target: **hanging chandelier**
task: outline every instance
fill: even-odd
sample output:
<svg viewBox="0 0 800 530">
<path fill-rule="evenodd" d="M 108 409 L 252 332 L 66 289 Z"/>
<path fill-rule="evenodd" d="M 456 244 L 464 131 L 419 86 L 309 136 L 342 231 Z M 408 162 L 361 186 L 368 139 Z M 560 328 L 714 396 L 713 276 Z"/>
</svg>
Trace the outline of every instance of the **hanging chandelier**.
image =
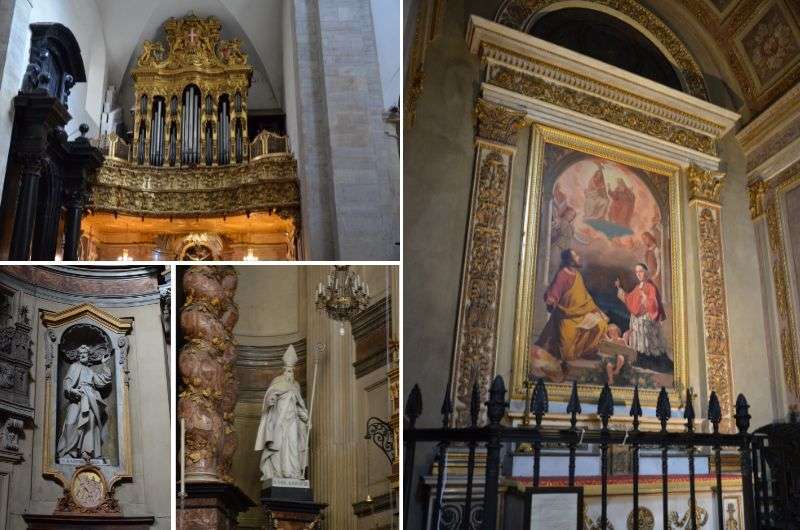
<svg viewBox="0 0 800 530">
<path fill-rule="evenodd" d="M 343 323 L 347 321 L 349 322 L 369 305 L 369 286 L 354 272 L 350 270 L 348 265 L 334 266 L 328 275 L 325 283 L 320 282 L 316 294 L 316 306 L 318 310 L 324 310 L 330 319 Z M 344 335 L 344 327 L 340 326 L 340 334 Z"/>
</svg>

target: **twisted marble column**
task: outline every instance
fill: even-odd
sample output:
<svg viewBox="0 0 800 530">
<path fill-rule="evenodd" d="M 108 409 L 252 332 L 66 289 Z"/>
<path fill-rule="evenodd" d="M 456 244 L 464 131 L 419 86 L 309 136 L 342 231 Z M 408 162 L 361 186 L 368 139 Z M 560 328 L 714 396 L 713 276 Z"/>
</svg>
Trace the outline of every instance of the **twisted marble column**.
<svg viewBox="0 0 800 530">
<path fill-rule="evenodd" d="M 179 355 L 180 390 L 177 414 L 186 421 L 186 482 L 233 481 L 229 471 L 238 440 L 233 425 L 238 386 L 234 371 L 236 352 L 232 331 L 238 319 L 238 308 L 233 300 L 237 285 L 237 274 L 232 266 L 191 266 L 183 276 L 185 302 L 181 310 L 180 323 L 185 342 Z"/>
</svg>

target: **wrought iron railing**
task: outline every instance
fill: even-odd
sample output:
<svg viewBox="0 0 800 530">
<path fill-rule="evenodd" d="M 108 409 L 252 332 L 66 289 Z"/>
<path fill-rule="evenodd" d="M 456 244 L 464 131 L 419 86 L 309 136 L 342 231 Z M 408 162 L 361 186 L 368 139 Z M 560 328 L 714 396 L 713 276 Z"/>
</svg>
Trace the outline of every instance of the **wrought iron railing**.
<svg viewBox="0 0 800 530">
<path fill-rule="evenodd" d="M 668 431 L 668 424 L 673 412 L 667 391 L 662 388 L 656 405 L 656 415 L 660 423 L 660 431 L 641 430 L 642 409 L 637 386 L 630 406 L 631 429 L 625 432 L 611 430 L 608 425 L 614 414 L 614 402 L 611 389 L 606 383 L 596 404 L 601 426 L 598 430 L 578 429 L 577 422 L 582 408 L 575 383 L 566 409 L 571 427 L 560 429 L 543 425 L 549 410 L 547 390 L 542 379 L 537 382 L 529 405 L 534 424 L 527 426 L 507 426 L 502 423 L 508 406 L 504 379 L 497 375 L 490 388 L 486 409 L 487 425 L 479 426 L 482 398 L 477 384 L 473 387 L 470 406 L 471 425 L 460 428 L 450 427 L 453 409 L 448 390 L 442 408 L 442 428 L 417 428 L 416 423 L 422 411 L 422 395 L 417 385 L 413 388 L 406 402 L 406 427 L 404 431 L 404 498 L 406 529 L 415 481 L 414 471 L 417 443 L 436 442 L 435 474 L 436 478 L 435 495 L 429 520 L 433 529 L 443 528 L 442 515 L 446 455 L 455 446 L 468 451 L 463 515 L 473 513 L 476 459 L 476 449 L 486 447 L 482 529 L 489 530 L 497 529 L 501 458 L 501 451 L 505 443 L 531 444 L 533 457 L 532 482 L 534 488 L 540 487 L 542 446 L 566 446 L 569 452 L 568 483 L 572 488 L 576 481 L 576 450 L 579 444 L 597 444 L 600 456 L 601 511 L 598 528 L 609 528 L 608 514 L 609 452 L 611 446 L 627 445 L 632 452 L 632 514 L 639 514 L 639 450 L 643 447 L 660 447 L 663 528 L 670 529 L 668 504 L 670 493 L 669 456 L 679 449 L 687 455 L 689 476 L 689 521 L 685 527 L 697 529 L 698 510 L 695 486 L 695 456 L 701 450 L 713 459 L 716 486 L 715 493 L 718 529 L 723 530 L 723 500 L 722 457 L 723 448 L 737 448 L 739 459 L 745 529 L 772 528 L 758 525 L 756 514 L 766 499 L 766 491 L 754 491 L 754 476 L 760 486 L 764 479 L 763 437 L 749 433 L 750 421 L 749 406 L 743 394 L 737 398 L 734 417 L 737 433 L 722 433 L 719 427 L 723 419 L 718 398 L 712 391 L 706 413 L 712 432 L 696 432 L 696 417 L 689 390 L 683 411 L 684 432 Z M 470 530 L 474 528 L 469 516 L 464 516 L 459 524 L 459 530 Z M 639 517 L 634 515 L 631 528 L 639 530 Z M 762 475 L 753 466 L 753 459 L 762 464 Z"/>
</svg>

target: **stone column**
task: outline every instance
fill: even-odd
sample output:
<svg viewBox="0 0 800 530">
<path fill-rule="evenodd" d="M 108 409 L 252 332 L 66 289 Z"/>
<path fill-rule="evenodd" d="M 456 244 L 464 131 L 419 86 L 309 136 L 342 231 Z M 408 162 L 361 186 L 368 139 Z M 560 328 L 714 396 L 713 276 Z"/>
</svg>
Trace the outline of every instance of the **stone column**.
<svg viewBox="0 0 800 530">
<path fill-rule="evenodd" d="M 721 222 L 721 207 L 720 198 L 723 182 L 723 175 L 691 165 L 686 171 L 689 193 L 689 216 L 696 220 L 700 272 L 706 380 L 708 392 L 715 391 L 719 399 L 723 417 L 721 429 L 725 432 L 734 432 L 735 428 L 732 421 L 734 410 L 734 400 L 731 375 L 732 371 L 731 365 L 726 296 L 725 292 Z"/>
<path fill-rule="evenodd" d="M 473 382 L 478 381 L 483 395 L 487 395 L 489 385 L 494 374 L 497 340 L 498 313 L 508 209 L 511 172 L 518 131 L 529 124 L 525 114 L 478 98 L 476 106 L 477 132 L 475 139 L 475 163 L 473 175 L 473 186 L 461 288 L 462 308 L 459 317 L 450 387 L 455 407 L 455 423 L 461 427 L 469 421 L 469 404 Z"/>
<path fill-rule="evenodd" d="M 9 257 L 10 260 L 29 260 L 33 234 L 34 224 L 40 178 L 45 159 L 40 155 L 26 154 L 19 157 L 21 168 L 21 181 L 19 197 L 19 201 L 16 207 L 16 213 Z"/>
<path fill-rule="evenodd" d="M 186 422 L 185 470 L 188 498 L 184 501 L 185 509 L 178 509 L 178 527 L 185 523 L 187 528 L 227 528 L 235 523 L 238 512 L 254 504 L 234 485 L 230 472 L 232 457 L 236 449 L 237 441 L 233 424 L 238 388 L 234 367 L 236 352 L 232 331 L 238 319 L 238 308 L 233 300 L 237 284 L 237 275 L 232 266 L 194 266 L 187 268 L 182 281 L 186 301 L 181 310 L 180 325 L 185 342 L 180 351 L 178 365 L 180 380 L 180 390 L 177 410 L 179 419 Z"/>
<path fill-rule="evenodd" d="M 358 499 L 357 471 L 364 461 L 364 457 L 358 453 L 363 434 L 357 435 L 351 427 L 352 404 L 356 398 L 355 374 L 352 365 L 354 357 L 350 325 L 345 323 L 345 336 L 339 334 L 340 324 L 331 320 L 309 303 L 307 311 L 308 332 L 307 337 L 310 352 L 320 343 L 326 346 L 326 351 L 320 359 L 310 439 L 309 472 L 315 501 L 328 504 L 322 529 L 327 530 L 352 529 L 358 528 L 358 520 L 352 511 L 352 503 Z M 312 294 L 320 281 L 324 282 L 329 267 L 308 267 L 306 277 L 306 293 Z M 307 381 L 313 381 L 314 359 L 309 355 L 307 362 Z"/>
</svg>

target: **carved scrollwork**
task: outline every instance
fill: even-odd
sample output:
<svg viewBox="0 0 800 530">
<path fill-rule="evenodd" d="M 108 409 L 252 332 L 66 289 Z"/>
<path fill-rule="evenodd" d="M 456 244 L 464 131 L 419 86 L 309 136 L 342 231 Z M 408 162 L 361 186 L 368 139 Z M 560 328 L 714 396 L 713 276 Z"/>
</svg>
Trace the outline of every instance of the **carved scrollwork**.
<svg viewBox="0 0 800 530">
<path fill-rule="evenodd" d="M 729 424 L 733 407 L 727 314 L 722 263 L 722 247 L 719 211 L 704 206 L 699 212 L 698 219 L 700 246 L 700 266 L 706 357 L 706 367 L 709 390 L 714 390 L 718 394 L 723 416 Z"/>
<path fill-rule="evenodd" d="M 464 282 L 462 286 L 462 310 L 456 344 L 456 360 L 454 376 L 456 423 L 460 425 L 469 421 L 468 405 L 473 382 L 477 381 L 483 396 L 487 390 L 493 373 L 496 344 L 497 313 L 500 290 L 503 249 L 506 224 L 510 166 L 513 158 L 510 154 L 479 144 L 475 191 L 470 219 L 471 223 L 467 245 Z M 518 128 L 521 124 L 518 116 L 500 120 L 502 126 L 491 128 L 502 137 L 508 138 L 509 127 Z"/>
<path fill-rule="evenodd" d="M 477 121 L 477 136 L 489 140 L 512 146 L 516 145 L 516 141 L 517 133 L 529 123 L 524 112 L 515 111 L 503 106 L 492 103 L 482 99 L 478 99 L 475 108 L 475 114 Z"/>
<path fill-rule="evenodd" d="M 700 200 L 719 204 L 723 183 L 723 179 L 721 174 L 708 170 L 703 169 L 691 163 L 687 170 L 687 179 L 689 187 L 689 201 Z"/>
<path fill-rule="evenodd" d="M 494 85 L 596 118 L 641 132 L 660 139 L 707 154 L 716 154 L 716 147 L 713 137 L 702 134 L 619 104 L 608 101 L 594 95 L 586 94 L 563 85 L 548 82 L 537 77 L 504 67 L 499 66 L 491 69 L 487 81 Z"/>
</svg>

